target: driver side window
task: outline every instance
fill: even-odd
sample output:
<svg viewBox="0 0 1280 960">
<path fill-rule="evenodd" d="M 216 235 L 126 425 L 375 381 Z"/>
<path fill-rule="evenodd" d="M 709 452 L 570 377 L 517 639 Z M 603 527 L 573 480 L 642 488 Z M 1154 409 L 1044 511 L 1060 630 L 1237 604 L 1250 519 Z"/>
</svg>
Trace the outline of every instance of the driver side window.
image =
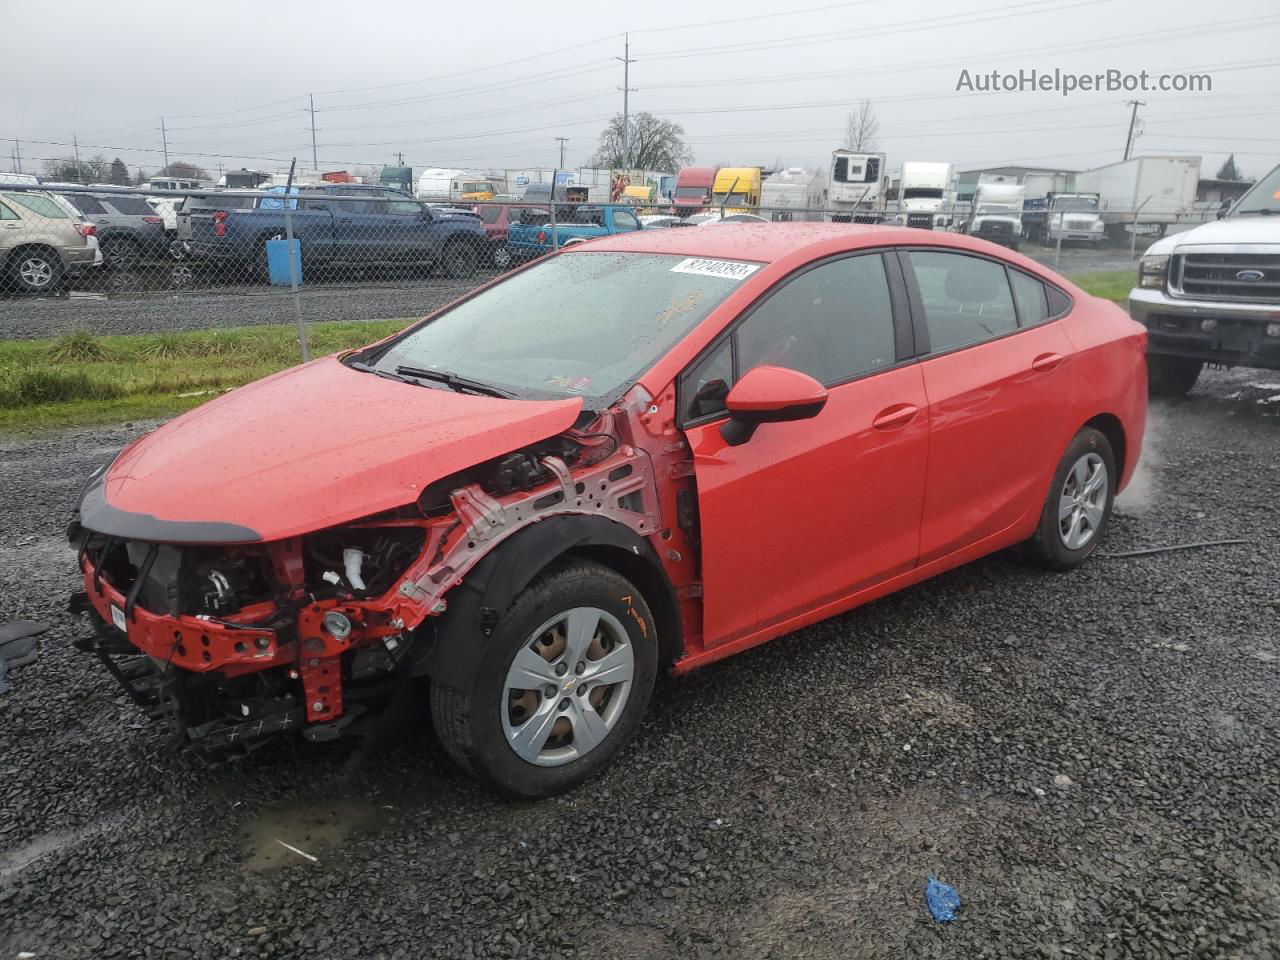
<svg viewBox="0 0 1280 960">
<path fill-rule="evenodd" d="M 888 367 L 897 361 L 891 298 L 882 256 L 875 253 L 841 258 L 810 269 L 775 289 L 741 322 L 731 336 L 686 375 L 684 397 L 685 416 L 694 419 L 724 412 L 725 399 L 733 383 L 749 370 L 764 364 L 803 371 L 828 386 Z"/>
</svg>

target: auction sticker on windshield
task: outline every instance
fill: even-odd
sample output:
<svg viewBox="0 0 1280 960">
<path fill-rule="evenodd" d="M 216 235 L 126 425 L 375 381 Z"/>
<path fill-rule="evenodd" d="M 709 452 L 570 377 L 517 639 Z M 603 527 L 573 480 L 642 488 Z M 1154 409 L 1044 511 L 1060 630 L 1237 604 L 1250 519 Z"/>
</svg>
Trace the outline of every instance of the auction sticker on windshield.
<svg viewBox="0 0 1280 960">
<path fill-rule="evenodd" d="M 701 258 L 686 258 L 671 268 L 671 272 L 676 272 L 718 277 L 734 280 L 743 280 L 759 269 L 759 264 Z"/>
</svg>

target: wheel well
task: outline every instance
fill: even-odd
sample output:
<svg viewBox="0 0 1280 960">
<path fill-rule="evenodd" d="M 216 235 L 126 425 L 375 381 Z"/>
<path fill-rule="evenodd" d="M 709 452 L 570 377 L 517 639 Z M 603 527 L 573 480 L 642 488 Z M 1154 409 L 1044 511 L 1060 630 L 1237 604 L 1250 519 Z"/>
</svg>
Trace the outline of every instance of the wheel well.
<svg viewBox="0 0 1280 960">
<path fill-rule="evenodd" d="M 15 262 L 24 252 L 40 251 L 62 265 L 61 256 L 56 248 L 48 244 L 42 243 L 26 243 L 13 248 L 6 253 L 3 262 L 6 267 Z"/>
<path fill-rule="evenodd" d="M 1113 451 L 1118 476 L 1123 476 L 1126 462 L 1126 442 L 1123 427 L 1118 418 L 1111 414 L 1103 414 L 1096 415 L 1083 426 L 1098 430 L 1106 437 Z"/>
<path fill-rule="evenodd" d="M 576 547 L 565 555 L 590 560 L 615 570 L 638 587 L 655 618 L 658 630 L 660 666 L 670 665 L 683 654 L 683 636 L 679 610 L 674 593 L 664 575 L 643 557 L 616 546 L 588 544 Z"/>
</svg>

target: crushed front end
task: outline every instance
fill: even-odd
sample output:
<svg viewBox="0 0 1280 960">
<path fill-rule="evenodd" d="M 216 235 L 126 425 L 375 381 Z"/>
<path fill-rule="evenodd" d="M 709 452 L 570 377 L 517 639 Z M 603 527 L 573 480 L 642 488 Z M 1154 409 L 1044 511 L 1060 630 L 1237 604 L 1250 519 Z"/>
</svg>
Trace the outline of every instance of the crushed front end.
<svg viewBox="0 0 1280 960">
<path fill-rule="evenodd" d="M 397 684 L 408 680 L 436 640 L 431 621 L 449 608 L 446 595 L 484 555 L 515 532 L 558 513 L 600 514 L 646 537 L 656 529 L 658 512 L 650 458 L 610 430 L 593 434 L 573 430 L 428 484 L 413 503 L 357 521 L 275 541 L 256 541 L 224 524 L 189 524 L 177 530 L 146 514 L 123 515 L 105 502 L 102 472 L 90 480 L 68 534 L 77 551 L 84 589 L 72 603 L 87 614 L 94 632 L 76 645 L 97 656 L 141 708 L 170 727 L 176 742 L 209 750 L 250 749 L 284 731 L 299 731 L 310 740 L 330 739 L 357 729 L 386 703 Z M 181 542 L 164 542 L 164 532 Z"/>
</svg>

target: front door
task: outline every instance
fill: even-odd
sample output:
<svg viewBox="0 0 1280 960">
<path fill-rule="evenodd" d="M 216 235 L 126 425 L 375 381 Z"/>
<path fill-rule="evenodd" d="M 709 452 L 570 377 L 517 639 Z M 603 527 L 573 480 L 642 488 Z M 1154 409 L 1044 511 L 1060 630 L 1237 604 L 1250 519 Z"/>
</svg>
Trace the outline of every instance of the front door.
<svg viewBox="0 0 1280 960">
<path fill-rule="evenodd" d="M 898 265 L 876 252 L 829 260 L 792 277 L 762 297 L 681 379 L 681 404 L 694 460 L 701 540 L 705 643 L 709 648 L 776 625 L 912 568 L 916 562 L 928 447 L 928 415 L 922 375 L 902 337 L 905 303 L 890 287 Z M 744 372 L 760 364 L 788 367 L 810 374 L 829 388 L 826 407 L 811 421 L 763 424 L 746 444 L 729 446 L 721 435 L 724 395 Z"/>
</svg>

